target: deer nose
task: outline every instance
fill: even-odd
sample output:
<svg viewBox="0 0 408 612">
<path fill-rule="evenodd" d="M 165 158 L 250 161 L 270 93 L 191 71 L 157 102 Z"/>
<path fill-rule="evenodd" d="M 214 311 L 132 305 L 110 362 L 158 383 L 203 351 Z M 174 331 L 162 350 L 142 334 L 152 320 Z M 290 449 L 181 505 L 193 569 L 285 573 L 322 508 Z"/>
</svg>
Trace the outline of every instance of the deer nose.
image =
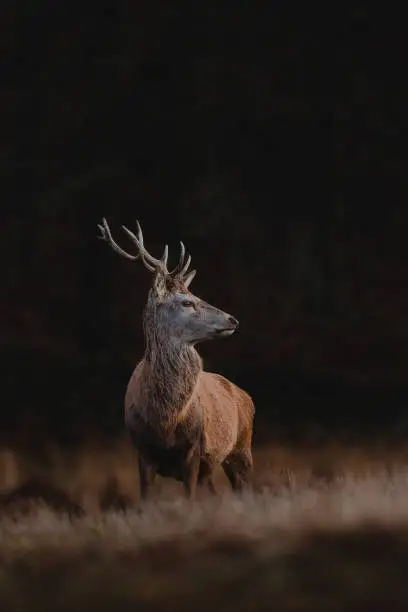
<svg viewBox="0 0 408 612">
<path fill-rule="evenodd" d="M 239 323 L 239 321 L 235 318 L 233 316 L 229 316 L 228 319 L 232 325 L 235 325 L 233 326 L 238 327 Z"/>
</svg>

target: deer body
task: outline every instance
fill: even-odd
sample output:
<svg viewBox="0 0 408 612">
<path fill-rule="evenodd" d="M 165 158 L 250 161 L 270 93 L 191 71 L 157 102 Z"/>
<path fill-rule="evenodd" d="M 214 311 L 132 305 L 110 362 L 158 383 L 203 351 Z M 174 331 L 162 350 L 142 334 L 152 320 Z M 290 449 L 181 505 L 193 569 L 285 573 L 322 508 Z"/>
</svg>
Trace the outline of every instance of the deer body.
<svg viewBox="0 0 408 612">
<path fill-rule="evenodd" d="M 135 369 L 128 386 L 125 399 L 125 421 L 136 447 L 161 476 L 168 476 L 183 481 L 183 466 L 187 455 L 196 446 L 200 457 L 198 480 L 200 482 L 211 476 L 215 468 L 223 463 L 233 452 L 247 454 L 243 459 L 250 463 L 250 450 L 253 414 L 254 410 L 251 398 L 242 390 L 222 376 L 201 370 L 190 379 L 191 383 L 184 386 L 184 371 L 180 370 L 179 375 L 184 388 L 177 409 L 174 403 L 167 406 L 160 401 L 160 385 L 156 388 L 154 382 L 154 377 L 150 379 L 150 367 L 143 360 Z"/>
<path fill-rule="evenodd" d="M 237 320 L 191 294 L 188 288 L 196 271 L 187 272 L 190 260 L 184 265 L 184 245 L 177 269 L 170 273 L 167 269 L 167 246 L 162 260 L 156 260 L 144 248 L 140 226 L 138 238 L 126 230 L 136 243 L 144 263 L 155 275 L 144 313 L 145 355 L 136 367 L 128 384 L 125 397 L 125 422 L 135 446 L 138 450 L 141 496 L 146 498 L 156 475 L 167 476 L 182 481 L 189 496 L 194 494 L 196 484 L 206 484 L 214 493 L 213 474 L 215 467 L 222 465 L 233 488 L 238 489 L 248 483 L 252 467 L 251 447 L 254 406 L 249 395 L 224 377 L 203 370 L 202 361 L 195 347 L 198 342 L 215 337 L 231 335 L 239 324 Z M 133 259 L 139 257 L 126 254 L 113 240 L 105 219 L 101 227 L 102 237 L 124 256 Z"/>
</svg>

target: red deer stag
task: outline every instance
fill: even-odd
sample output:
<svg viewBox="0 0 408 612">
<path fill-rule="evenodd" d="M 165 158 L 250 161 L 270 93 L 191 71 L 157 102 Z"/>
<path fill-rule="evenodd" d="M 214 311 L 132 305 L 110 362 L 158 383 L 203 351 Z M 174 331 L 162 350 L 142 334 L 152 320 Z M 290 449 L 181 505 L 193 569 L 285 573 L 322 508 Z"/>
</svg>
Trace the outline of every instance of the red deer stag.
<svg viewBox="0 0 408 612">
<path fill-rule="evenodd" d="M 100 236 L 119 254 L 133 261 L 140 258 L 147 269 L 153 273 L 153 281 L 144 311 L 143 324 L 145 340 L 144 358 L 138 363 L 129 381 L 125 397 L 125 422 L 138 453 L 141 498 L 146 499 L 157 474 L 182 481 L 188 498 L 194 497 L 196 484 L 206 484 L 211 492 L 215 493 L 213 474 L 215 468 L 221 464 L 233 489 L 239 490 L 249 483 L 253 465 L 251 449 L 253 421 L 255 411 L 253 401 L 247 393 L 220 375 L 204 371 L 202 361 L 194 346 L 204 340 L 232 335 L 238 326 L 238 321 L 233 317 L 201 300 L 188 290 L 196 270 L 189 270 L 191 256 L 185 261 L 185 246 L 181 243 L 181 253 L 178 265 L 170 272 L 167 267 L 168 249 L 166 244 L 161 260 L 154 258 L 145 248 L 141 228 L 137 221 L 137 236 L 124 226 L 122 227 L 137 247 L 137 254 L 133 255 L 125 251 L 113 240 L 107 221 L 103 218 Z"/>
</svg>

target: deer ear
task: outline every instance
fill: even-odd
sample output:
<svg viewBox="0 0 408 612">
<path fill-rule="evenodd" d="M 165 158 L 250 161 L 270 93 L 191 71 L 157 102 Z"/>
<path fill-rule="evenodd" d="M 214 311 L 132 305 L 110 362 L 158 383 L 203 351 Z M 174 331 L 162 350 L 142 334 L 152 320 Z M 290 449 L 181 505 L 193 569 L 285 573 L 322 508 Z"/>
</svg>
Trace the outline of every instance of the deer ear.
<svg viewBox="0 0 408 612">
<path fill-rule="evenodd" d="M 163 298 L 167 292 L 166 278 L 164 274 L 160 271 L 158 271 L 155 275 L 153 281 L 153 289 L 156 294 L 158 298 Z"/>
<path fill-rule="evenodd" d="M 186 288 L 188 288 L 195 276 L 197 271 L 195 270 L 191 270 L 183 280 L 183 282 Z"/>
</svg>

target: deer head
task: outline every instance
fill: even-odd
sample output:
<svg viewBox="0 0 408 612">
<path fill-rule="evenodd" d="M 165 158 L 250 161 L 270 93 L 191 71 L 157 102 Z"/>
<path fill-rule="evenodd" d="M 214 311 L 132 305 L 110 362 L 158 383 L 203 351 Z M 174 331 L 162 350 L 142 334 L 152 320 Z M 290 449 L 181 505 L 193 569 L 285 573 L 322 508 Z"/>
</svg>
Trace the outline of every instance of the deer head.
<svg viewBox="0 0 408 612">
<path fill-rule="evenodd" d="M 137 221 L 137 236 L 123 225 L 122 227 L 137 247 L 137 253 L 133 255 L 123 250 L 113 239 L 105 217 L 99 227 L 101 233 L 99 237 L 107 242 L 118 253 L 124 257 L 133 261 L 140 259 L 148 270 L 153 273 L 153 281 L 149 293 L 144 315 L 144 325 L 146 334 L 152 333 L 154 327 L 167 337 L 183 344 L 195 344 L 204 340 L 231 335 L 238 328 L 238 321 L 230 315 L 210 305 L 191 293 L 188 288 L 196 274 L 196 270 L 190 270 L 191 256 L 185 260 L 186 253 L 184 245 L 181 241 L 181 252 L 178 264 L 173 270 L 169 271 L 167 267 L 168 255 L 168 246 L 166 245 L 161 259 L 154 258 L 145 248 L 141 227 Z"/>
</svg>

